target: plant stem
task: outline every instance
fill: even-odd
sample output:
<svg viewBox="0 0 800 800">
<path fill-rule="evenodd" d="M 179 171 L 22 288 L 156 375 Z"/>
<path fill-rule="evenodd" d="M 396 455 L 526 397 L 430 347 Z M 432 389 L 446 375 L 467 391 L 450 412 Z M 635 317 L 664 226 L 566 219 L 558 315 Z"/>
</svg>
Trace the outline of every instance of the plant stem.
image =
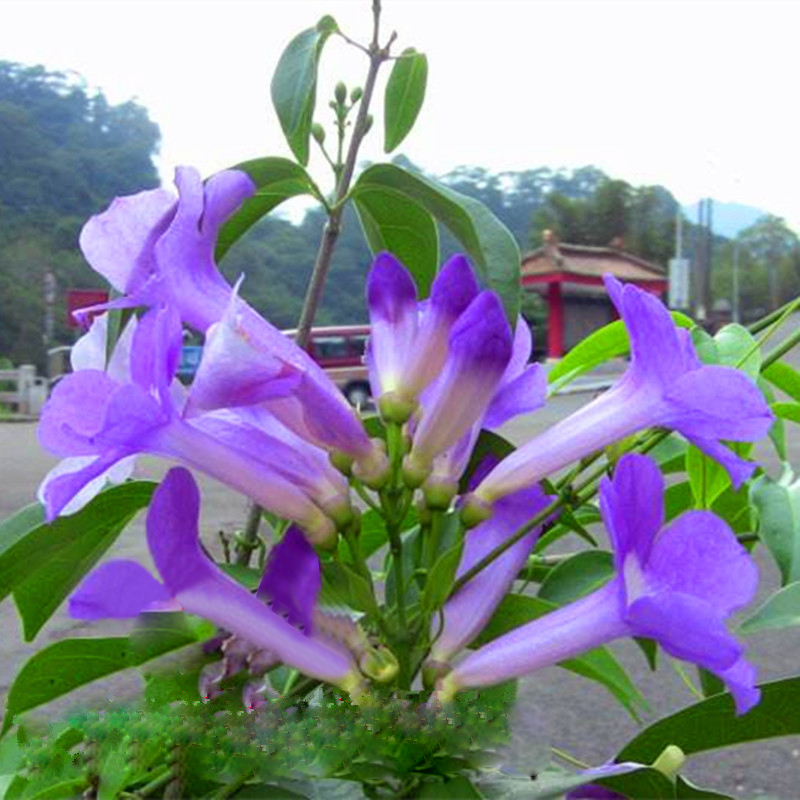
<svg viewBox="0 0 800 800">
<path fill-rule="evenodd" d="M 748 326 L 748 330 L 753 334 L 756 334 L 768 326 L 786 312 L 786 311 L 796 300 L 792 300 L 784 305 Z"/>
<path fill-rule="evenodd" d="M 783 342 L 767 354 L 762 362 L 761 371 L 762 372 L 785 355 L 800 342 L 800 329 L 785 339 Z"/>
<path fill-rule="evenodd" d="M 295 341 L 302 349 L 307 346 L 314 320 L 322 295 L 327 274 L 341 227 L 341 221 L 348 193 L 357 161 L 358 152 L 365 134 L 368 111 L 380 66 L 389 58 L 389 49 L 394 37 L 390 38 L 386 46 L 381 48 L 378 41 L 381 6 L 381 0 L 372 0 L 373 24 L 373 38 L 368 50 L 369 58 L 369 68 L 345 162 L 338 180 L 334 203 L 328 210 L 328 219 L 325 225 L 299 319 Z M 262 508 L 253 502 L 249 511 L 247 523 L 243 532 L 241 554 L 237 556 L 237 564 L 249 565 L 252 551 L 248 546 L 256 541 Z"/>
</svg>

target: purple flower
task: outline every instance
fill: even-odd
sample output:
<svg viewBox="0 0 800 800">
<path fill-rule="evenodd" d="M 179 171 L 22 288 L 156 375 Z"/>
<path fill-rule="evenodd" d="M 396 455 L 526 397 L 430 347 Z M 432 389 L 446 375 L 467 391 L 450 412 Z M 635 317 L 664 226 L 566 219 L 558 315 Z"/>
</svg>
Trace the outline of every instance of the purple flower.
<svg viewBox="0 0 800 800">
<path fill-rule="evenodd" d="M 301 438 L 329 452 L 341 452 L 358 463 L 363 476 L 377 478 L 387 470 L 386 458 L 379 444 L 370 440 L 359 419 L 342 394 L 316 362 L 287 337 L 249 309 L 233 291 L 222 319 L 209 332 L 201 363 L 195 378 L 187 407 L 187 417 L 222 408 L 263 408 Z"/>
<path fill-rule="evenodd" d="M 429 653 L 432 661 L 444 664 L 476 637 L 488 622 L 500 602 L 510 588 L 537 540 L 542 527 L 536 527 L 465 585 L 462 589 L 446 602 L 443 608 L 444 624 Z M 498 502 L 494 516 L 466 533 L 464 548 L 457 572 L 457 578 L 464 574 L 489 553 L 502 544 L 528 520 L 545 508 L 554 498 L 546 496 L 538 486 L 520 491 Z M 432 636 L 436 635 L 440 621 L 435 617 L 432 623 Z"/>
<path fill-rule="evenodd" d="M 404 461 L 404 471 L 409 480 L 421 483 L 432 471 L 435 458 L 457 444 L 484 415 L 497 391 L 512 355 L 512 335 L 499 298 L 492 291 L 482 291 L 470 304 L 454 324 L 450 333 L 448 354 L 442 373 L 423 402 L 420 415 L 413 427 L 411 451 Z"/>
<path fill-rule="evenodd" d="M 656 426 L 672 428 L 726 467 L 736 488 L 751 475 L 755 465 L 741 459 L 719 440 L 754 441 L 766 435 L 774 417 L 757 387 L 743 372 L 729 367 L 700 365 L 687 331 L 676 328 L 667 310 L 655 297 L 632 285 L 623 285 L 611 276 L 605 276 L 606 287 L 629 332 L 631 343 L 631 363 L 621 381 L 598 398 L 528 442 L 508 457 L 481 483 L 469 505 L 491 504 L 504 495 L 529 485 L 579 459 L 639 431 Z"/>
<path fill-rule="evenodd" d="M 461 687 L 495 684 L 562 661 L 622 636 L 642 636 L 655 639 L 670 655 L 702 666 L 719 676 L 728 685 L 740 714 L 757 704 L 760 694 L 754 685 L 755 669 L 743 658 L 743 646 L 725 629 L 724 620 L 753 599 L 758 578 L 756 565 L 725 523 L 710 512 L 688 511 L 663 529 L 664 483 L 656 465 L 645 456 L 627 455 L 618 462 L 613 480 L 605 479 L 601 485 L 601 510 L 615 550 L 616 575 L 607 585 L 587 596 L 501 636 L 467 657 L 442 682 L 443 695 L 448 696 Z"/>
<path fill-rule="evenodd" d="M 349 691 L 358 689 L 361 679 L 352 657 L 343 647 L 309 629 L 309 615 L 319 589 L 319 565 L 311 549 L 297 533 L 291 534 L 284 548 L 274 557 L 260 590 L 273 608 L 221 572 L 201 550 L 198 531 L 199 493 L 191 474 L 183 468 L 173 468 L 155 493 L 147 517 L 147 541 L 163 585 L 138 563 L 129 561 L 109 561 L 86 578 L 70 599 L 70 614 L 79 618 L 130 617 L 147 610 L 180 608 L 209 620 L 237 637 L 310 676 L 339 686 Z M 273 574 L 291 569 L 297 582 L 295 587 Z"/>
<path fill-rule="evenodd" d="M 125 296 L 103 307 L 130 307 L 168 304 L 177 308 L 182 319 L 200 331 L 204 331 L 222 317 L 230 296 L 231 288 L 219 272 L 214 259 L 217 235 L 221 226 L 255 190 L 254 184 L 245 173 L 233 170 L 219 172 L 204 183 L 196 169 L 180 166 L 174 175 L 179 198 L 167 190 L 159 189 L 115 199 L 106 211 L 91 218 L 81 232 L 80 245 L 89 264 Z"/>
<path fill-rule="evenodd" d="M 540 364 L 529 364 L 532 348 L 532 338 L 529 326 L 521 316 L 517 321 L 510 360 L 484 413 L 459 440 L 456 444 L 434 458 L 432 471 L 423 487 L 429 494 L 441 489 L 446 495 L 455 493 L 458 482 L 466 467 L 482 429 L 495 430 L 518 415 L 532 412 L 545 404 L 547 383 L 545 371 Z M 422 396 L 423 409 L 430 398 L 437 397 L 435 385 Z"/>
<path fill-rule="evenodd" d="M 370 314 L 371 332 L 367 358 L 373 394 L 387 411 L 392 403 L 406 409 L 406 417 L 414 407 L 420 393 L 437 377 L 444 365 L 448 354 L 450 332 L 456 321 L 477 295 L 479 287 L 470 263 L 464 255 L 455 255 L 444 264 L 433 283 L 430 300 L 418 303 L 415 283 L 407 270 L 391 253 L 381 253 L 375 258 L 367 280 L 367 302 Z"/>
<path fill-rule="evenodd" d="M 175 309 L 154 309 L 141 318 L 133 335 L 128 380 L 115 380 L 109 373 L 95 369 L 82 369 L 61 380 L 42 412 L 39 433 L 40 443 L 53 454 L 68 458 L 81 457 L 89 461 L 74 463 L 46 480 L 42 493 L 49 520 L 60 514 L 83 489 L 125 459 L 143 452 L 170 458 L 200 470 L 255 499 L 266 508 L 301 525 L 313 540 L 321 543 L 332 538 L 336 530 L 328 514 L 335 516 L 348 511 L 346 482 L 328 463 L 323 452 L 297 447 L 255 426 L 250 419 L 225 411 L 188 422 L 182 417 L 180 385 L 173 381 L 181 345 L 181 326 Z"/>
</svg>

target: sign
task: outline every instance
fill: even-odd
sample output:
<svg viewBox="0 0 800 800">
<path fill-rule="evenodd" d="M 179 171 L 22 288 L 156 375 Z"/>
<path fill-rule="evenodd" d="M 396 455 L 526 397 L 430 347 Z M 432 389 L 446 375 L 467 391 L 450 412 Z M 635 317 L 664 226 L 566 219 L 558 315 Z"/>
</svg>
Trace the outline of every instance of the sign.
<svg viewBox="0 0 800 800">
<path fill-rule="evenodd" d="M 689 260 L 682 258 L 672 258 L 669 263 L 669 280 L 668 303 L 669 307 L 675 309 L 688 309 L 690 306 L 690 279 Z"/>
</svg>

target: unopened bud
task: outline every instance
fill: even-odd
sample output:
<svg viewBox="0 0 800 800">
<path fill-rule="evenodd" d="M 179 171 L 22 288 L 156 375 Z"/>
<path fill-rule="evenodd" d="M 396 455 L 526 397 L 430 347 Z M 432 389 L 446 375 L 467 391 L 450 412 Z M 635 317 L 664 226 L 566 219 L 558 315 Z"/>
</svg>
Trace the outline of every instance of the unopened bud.
<svg viewBox="0 0 800 800">
<path fill-rule="evenodd" d="M 400 396 L 394 391 L 383 393 L 377 402 L 378 408 L 382 419 L 386 422 L 391 422 L 401 425 L 408 421 L 417 408 L 417 403 Z"/>
<path fill-rule="evenodd" d="M 449 664 L 431 659 L 428 659 L 423 666 L 422 673 L 423 686 L 429 690 L 433 690 L 437 684 L 451 669 Z"/>
<path fill-rule="evenodd" d="M 350 456 L 340 451 L 332 451 L 329 456 L 329 460 L 334 468 L 345 476 L 350 476 L 352 472 L 353 460 L 352 456 Z"/>
<path fill-rule="evenodd" d="M 390 478 L 390 467 L 387 455 L 385 442 L 379 439 L 372 439 L 373 448 L 369 456 L 359 460 L 353 467 L 353 474 L 371 489 L 378 490 L 384 487 Z"/>
<path fill-rule="evenodd" d="M 368 114 L 365 119 L 363 132 L 365 136 L 369 131 L 373 125 L 374 119 L 373 115 Z"/>
<path fill-rule="evenodd" d="M 366 676 L 377 682 L 386 683 L 394 679 L 399 670 L 399 665 L 397 660 L 393 653 L 387 648 L 381 647 L 370 648 L 363 653 L 359 660 L 359 667 Z"/>
<path fill-rule="evenodd" d="M 685 762 L 686 757 L 683 751 L 677 745 L 668 745 L 652 764 L 652 768 L 656 770 L 672 781 L 673 780 Z"/>
<path fill-rule="evenodd" d="M 322 125 L 318 123 L 313 123 L 311 127 L 311 133 L 314 139 L 320 144 L 324 143 L 326 134 L 324 129 Z"/>
<path fill-rule="evenodd" d="M 335 87 L 334 94 L 336 102 L 340 105 L 344 104 L 347 98 L 347 88 L 343 81 L 339 81 Z"/>
<path fill-rule="evenodd" d="M 358 102 L 361 98 L 363 94 L 361 87 L 356 87 L 351 91 L 350 98 L 352 103 Z"/>
<path fill-rule="evenodd" d="M 435 510 L 448 510 L 453 499 L 458 492 L 458 482 L 429 478 L 423 487 L 423 491 L 428 508 Z"/>
<path fill-rule="evenodd" d="M 353 510 L 350 501 L 349 495 L 346 493 L 332 498 L 326 501 L 322 505 L 323 512 L 335 522 L 338 529 L 343 529 L 351 523 L 354 517 Z"/>
<path fill-rule="evenodd" d="M 470 494 L 465 497 L 461 510 L 460 515 L 462 523 L 466 529 L 475 527 L 488 519 L 492 516 L 493 512 L 492 506 L 485 501 L 480 499 L 473 494 Z"/>
<path fill-rule="evenodd" d="M 432 465 L 420 462 L 415 458 L 413 452 L 403 459 L 402 470 L 403 481 L 408 488 L 415 489 L 421 486 L 431 473 Z"/>
</svg>

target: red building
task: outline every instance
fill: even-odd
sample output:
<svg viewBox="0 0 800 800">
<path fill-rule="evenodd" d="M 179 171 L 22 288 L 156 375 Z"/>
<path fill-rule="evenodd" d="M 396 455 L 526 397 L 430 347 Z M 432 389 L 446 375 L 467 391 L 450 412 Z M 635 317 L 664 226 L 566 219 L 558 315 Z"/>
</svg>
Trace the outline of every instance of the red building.
<svg viewBox="0 0 800 800">
<path fill-rule="evenodd" d="M 523 257 L 521 268 L 523 290 L 539 292 L 545 299 L 548 309 L 547 336 L 547 356 L 557 359 L 589 334 L 618 317 L 604 289 L 602 276 L 608 272 L 624 282 L 633 283 L 662 298 L 667 290 L 667 276 L 663 268 L 622 250 L 616 241 L 606 247 L 589 246 L 560 243 L 551 231 L 545 231 L 543 246 Z"/>
</svg>

